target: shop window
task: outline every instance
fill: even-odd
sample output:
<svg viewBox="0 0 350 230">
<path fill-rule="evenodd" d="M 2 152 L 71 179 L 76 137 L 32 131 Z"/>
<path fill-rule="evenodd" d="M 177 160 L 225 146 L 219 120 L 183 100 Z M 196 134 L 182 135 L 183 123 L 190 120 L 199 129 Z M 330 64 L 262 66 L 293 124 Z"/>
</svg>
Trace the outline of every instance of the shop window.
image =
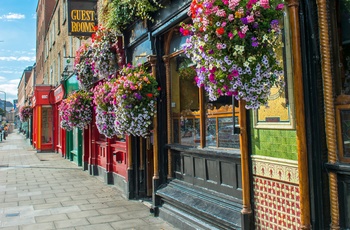
<svg viewBox="0 0 350 230">
<path fill-rule="evenodd" d="M 77 152 L 78 150 L 78 128 L 73 128 L 72 133 L 73 131 L 73 146 L 72 150 Z"/>
<path fill-rule="evenodd" d="M 341 70 L 339 74 L 342 88 L 340 93 L 347 94 L 345 95 L 350 95 L 350 29 L 349 31 L 350 25 L 350 1 L 346 0 L 337 0 L 336 5 L 338 14 L 337 15 L 337 25 L 339 26 L 338 30 L 339 38 L 339 56 L 340 64 Z M 338 94 L 339 96 L 339 91 Z"/>
<path fill-rule="evenodd" d="M 151 46 L 151 42 L 150 40 L 146 40 L 139 44 L 138 44 L 132 48 L 131 49 L 132 56 L 131 58 L 133 65 L 140 64 L 147 62 L 147 56 L 151 55 L 152 53 Z"/>
<path fill-rule="evenodd" d="M 337 13 L 334 16 L 333 21 L 334 28 L 333 32 L 338 35 L 333 40 L 339 44 L 334 46 L 335 60 L 335 66 L 340 67 L 334 69 L 335 75 L 335 94 L 338 96 L 336 102 L 336 113 L 337 131 L 338 145 L 339 161 L 350 163 L 350 29 L 350 0 L 338 0 L 333 2 L 332 8 L 333 7 Z"/>
<path fill-rule="evenodd" d="M 277 58 L 280 64 L 284 70 L 283 80 L 284 82 L 284 86 L 273 86 L 271 89 L 271 94 L 270 94 L 267 107 L 263 106 L 259 109 L 254 112 L 254 128 L 275 129 L 294 129 L 295 127 L 293 89 L 292 65 L 291 34 L 289 24 L 289 17 L 287 11 L 280 23 L 284 25 L 282 31 L 280 38 L 282 41 L 282 45 L 280 49 L 276 50 Z"/>
<path fill-rule="evenodd" d="M 239 148 L 239 136 L 235 132 L 238 128 L 238 108 L 235 108 L 232 96 L 224 96 L 219 98 L 215 101 L 209 101 L 203 89 L 198 88 L 194 79 L 196 74 L 193 64 L 178 48 L 184 40 L 175 34 L 170 45 L 170 51 L 177 51 L 170 56 L 169 63 L 168 80 L 170 84 L 171 91 L 167 98 L 171 100 L 172 134 L 172 142 L 179 145 L 202 147 Z"/>
<path fill-rule="evenodd" d="M 52 143 L 53 132 L 52 110 L 51 106 L 43 106 L 42 109 L 42 144 L 47 144 Z"/>
</svg>

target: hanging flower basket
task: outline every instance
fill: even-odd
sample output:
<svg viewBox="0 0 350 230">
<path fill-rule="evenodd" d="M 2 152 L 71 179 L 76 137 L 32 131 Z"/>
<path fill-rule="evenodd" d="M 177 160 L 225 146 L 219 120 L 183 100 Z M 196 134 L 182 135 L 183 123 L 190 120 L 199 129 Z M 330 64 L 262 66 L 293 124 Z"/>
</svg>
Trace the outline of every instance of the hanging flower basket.
<svg viewBox="0 0 350 230">
<path fill-rule="evenodd" d="M 126 26 L 130 24 L 139 19 L 144 20 L 148 20 L 153 21 L 151 14 L 157 10 L 162 7 L 157 0 L 111 0 L 102 8 L 102 12 L 100 14 L 102 17 L 102 21 L 105 21 L 107 28 L 111 28 L 116 29 L 119 33 L 126 28 Z"/>
<path fill-rule="evenodd" d="M 94 68 L 94 76 L 100 79 L 103 78 L 111 78 L 115 77 L 117 69 L 118 58 L 117 45 L 117 37 L 116 32 L 105 28 L 101 26 L 96 27 L 96 32 L 92 36 L 92 42 L 91 46 L 92 52 L 92 60 Z"/>
<path fill-rule="evenodd" d="M 59 114 L 61 118 L 61 122 L 60 126 L 64 129 L 68 131 L 72 130 L 74 127 L 83 130 L 92 120 L 92 95 L 88 92 L 80 90 L 75 92 L 71 94 L 65 99 L 62 102 L 59 106 Z"/>
<path fill-rule="evenodd" d="M 77 78 L 79 82 L 79 88 L 86 91 L 90 90 L 93 86 L 94 73 L 93 52 L 92 48 L 89 44 L 85 43 L 83 43 L 76 52 L 76 55 L 74 61 L 74 65 L 73 65 L 75 73 L 77 74 Z"/>
<path fill-rule="evenodd" d="M 95 110 L 96 112 L 96 121 L 95 123 L 100 134 L 102 134 L 109 138 L 111 138 L 116 135 L 116 132 L 114 127 L 115 119 L 114 108 L 112 107 L 108 107 L 108 110 L 106 111 L 97 106 Z"/>
<path fill-rule="evenodd" d="M 109 138 L 111 138 L 116 135 L 114 127 L 115 117 L 114 112 L 114 108 L 113 103 L 118 85 L 116 84 L 115 80 L 105 82 L 101 82 L 93 88 L 93 93 L 94 93 L 93 97 L 93 101 L 95 105 L 96 119 L 96 125 L 99 132 Z"/>
<path fill-rule="evenodd" d="M 20 120 L 21 122 L 25 122 L 29 120 L 30 116 L 32 116 L 33 113 L 33 109 L 29 106 L 25 106 L 21 107 L 19 112 Z"/>
<path fill-rule="evenodd" d="M 159 92 L 156 79 L 146 70 L 144 66 L 140 65 L 136 67 L 129 64 L 123 68 L 120 72 L 120 77 L 117 79 L 118 89 L 116 93 L 114 105 L 115 118 L 115 129 L 117 134 L 124 134 L 144 137 L 149 135 L 153 117 L 156 112 L 156 97 L 158 96 Z"/>
<path fill-rule="evenodd" d="M 197 75 L 196 80 L 198 87 L 204 87 L 208 94 L 210 100 L 216 100 L 218 97 L 226 95 L 234 95 L 237 100 L 242 100 L 246 101 L 246 109 L 256 109 L 265 104 L 266 106 L 271 87 L 276 84 L 281 84 L 280 77 L 283 73 L 281 65 L 277 59 L 275 52 L 281 45 L 281 37 L 280 20 L 283 16 L 283 7 L 282 0 L 193 0 L 190 7 L 189 14 L 192 18 L 193 24 L 181 24 L 180 32 L 185 36 L 189 36 L 183 48 L 188 57 L 196 64 L 196 69 Z"/>
</svg>

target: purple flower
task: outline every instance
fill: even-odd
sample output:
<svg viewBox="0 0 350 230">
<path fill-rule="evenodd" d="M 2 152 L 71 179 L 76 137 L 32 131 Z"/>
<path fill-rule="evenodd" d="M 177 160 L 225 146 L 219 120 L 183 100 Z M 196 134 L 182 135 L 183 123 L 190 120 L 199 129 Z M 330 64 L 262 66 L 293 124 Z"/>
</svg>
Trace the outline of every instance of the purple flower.
<svg viewBox="0 0 350 230">
<path fill-rule="evenodd" d="M 272 29 L 276 31 L 279 31 L 279 22 L 276 18 L 275 20 L 272 20 L 270 24 Z"/>
<path fill-rule="evenodd" d="M 256 37 L 252 37 L 251 39 L 252 41 L 252 45 L 253 47 L 257 47 L 259 43 L 258 42 Z"/>
<path fill-rule="evenodd" d="M 240 19 L 243 24 L 247 25 L 248 23 L 248 21 L 246 17 L 244 17 Z"/>
<path fill-rule="evenodd" d="M 135 98 L 139 100 L 143 99 L 142 98 L 142 96 L 138 93 L 134 93 Z"/>
</svg>

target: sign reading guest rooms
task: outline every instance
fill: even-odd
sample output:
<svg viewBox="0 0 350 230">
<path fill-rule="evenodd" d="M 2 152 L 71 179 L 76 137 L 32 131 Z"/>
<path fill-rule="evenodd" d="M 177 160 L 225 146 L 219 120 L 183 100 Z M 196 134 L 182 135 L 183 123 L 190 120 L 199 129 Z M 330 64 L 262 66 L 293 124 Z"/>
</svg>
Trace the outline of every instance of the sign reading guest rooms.
<svg viewBox="0 0 350 230">
<path fill-rule="evenodd" d="M 97 16 L 96 12 L 97 6 L 97 0 L 68 0 L 68 32 L 69 36 L 91 36 L 92 33 L 94 33 L 94 28 L 97 23 Z"/>
</svg>

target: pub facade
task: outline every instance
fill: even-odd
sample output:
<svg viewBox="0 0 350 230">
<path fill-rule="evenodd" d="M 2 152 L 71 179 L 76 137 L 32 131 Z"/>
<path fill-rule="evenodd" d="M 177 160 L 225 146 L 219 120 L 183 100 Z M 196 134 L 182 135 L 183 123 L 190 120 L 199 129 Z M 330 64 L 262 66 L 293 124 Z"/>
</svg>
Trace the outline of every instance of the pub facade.
<svg viewBox="0 0 350 230">
<path fill-rule="evenodd" d="M 181 33 L 180 23 L 192 23 L 188 13 L 192 1 L 176 1 L 162 1 L 162 7 L 152 13 L 153 20 L 136 20 L 127 24 L 121 31 L 123 35 L 122 47 L 125 54 L 125 63 L 144 64 L 157 80 L 160 90 L 157 100 L 157 112 L 152 123 L 153 131 L 148 137 L 123 136 L 108 138 L 97 131 L 95 112 L 91 124 L 85 129 L 76 133 L 76 146 L 81 146 L 81 164 L 90 174 L 104 177 L 106 183 L 119 185 L 129 199 L 141 199 L 150 200 L 153 213 L 182 228 L 213 229 L 346 229 L 350 227 L 348 218 L 349 164 L 347 149 L 348 139 L 348 83 L 347 32 L 349 9 L 347 1 L 339 0 L 331 2 L 323 0 L 311 0 L 305 1 L 289 0 L 284 2 L 284 15 L 280 20 L 282 48 L 276 51 L 276 56 L 281 60 L 283 71 L 283 84 L 278 87 L 272 87 L 268 100 L 269 106 L 246 110 L 244 100 L 237 101 L 231 96 L 223 96 L 210 101 L 205 90 L 197 87 L 193 80 L 196 75 L 193 71 L 197 63 L 183 53 L 183 46 L 188 38 Z M 66 141 L 66 155 L 71 154 L 70 145 L 75 146 Z M 96 79 L 96 84 L 107 79 Z M 103 5 L 108 1 L 98 1 Z"/>
</svg>

